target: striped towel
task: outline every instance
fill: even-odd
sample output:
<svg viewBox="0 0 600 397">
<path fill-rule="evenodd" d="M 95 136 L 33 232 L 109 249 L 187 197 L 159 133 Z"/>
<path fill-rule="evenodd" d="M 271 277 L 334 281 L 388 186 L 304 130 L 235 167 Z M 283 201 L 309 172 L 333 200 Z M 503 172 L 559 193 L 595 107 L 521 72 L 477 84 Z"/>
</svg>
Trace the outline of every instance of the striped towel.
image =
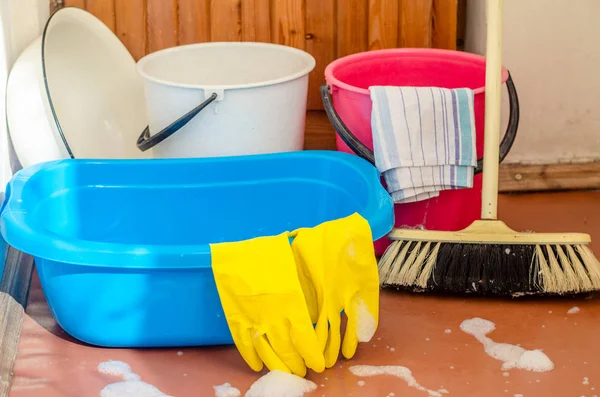
<svg viewBox="0 0 600 397">
<path fill-rule="evenodd" d="M 474 92 L 468 88 L 448 89 L 432 87 L 402 87 L 372 86 L 370 90 L 372 105 L 372 126 L 376 168 L 383 174 L 388 190 L 395 202 L 400 203 L 419 201 L 438 196 L 440 190 L 464 188 L 471 188 L 473 184 L 474 169 L 477 163 L 475 139 L 475 126 L 473 102 Z"/>
</svg>

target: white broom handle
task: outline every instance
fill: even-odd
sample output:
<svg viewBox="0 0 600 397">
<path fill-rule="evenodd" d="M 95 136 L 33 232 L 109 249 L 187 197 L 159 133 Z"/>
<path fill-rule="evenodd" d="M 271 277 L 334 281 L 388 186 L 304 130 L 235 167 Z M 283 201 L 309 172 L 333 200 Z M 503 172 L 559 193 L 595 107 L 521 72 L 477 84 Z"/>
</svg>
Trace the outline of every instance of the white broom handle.
<svg viewBox="0 0 600 397">
<path fill-rule="evenodd" d="M 502 34 L 503 0 L 488 0 L 486 63 L 485 106 L 483 175 L 482 188 L 482 208 L 481 219 L 492 220 L 497 219 L 498 186 L 501 107 L 501 82 L 502 60 Z"/>
</svg>

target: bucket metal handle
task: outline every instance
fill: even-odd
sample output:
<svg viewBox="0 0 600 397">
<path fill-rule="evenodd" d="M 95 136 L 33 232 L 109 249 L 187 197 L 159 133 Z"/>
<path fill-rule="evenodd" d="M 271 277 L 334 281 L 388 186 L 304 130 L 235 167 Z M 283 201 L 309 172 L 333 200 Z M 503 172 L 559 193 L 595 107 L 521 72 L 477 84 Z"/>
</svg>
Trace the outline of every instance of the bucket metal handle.
<svg viewBox="0 0 600 397">
<path fill-rule="evenodd" d="M 145 151 L 155 146 L 176 132 L 183 127 L 197 115 L 201 111 L 212 102 L 217 99 L 217 94 L 213 93 L 211 96 L 199 105 L 187 113 L 153 136 L 150 136 L 149 127 L 148 125 L 137 139 L 137 146 L 141 151 Z"/>
<path fill-rule="evenodd" d="M 358 155 L 371 163 L 375 166 L 375 160 L 374 153 L 355 136 L 346 126 L 334 108 L 329 90 L 329 86 L 323 85 L 320 89 L 323 103 L 325 111 L 336 132 L 340 137 L 344 143 Z M 510 151 L 517 135 L 520 113 L 518 95 L 514 84 L 512 78 L 509 73 L 506 83 L 509 99 L 510 114 L 507 129 L 500 145 L 500 155 L 499 162 L 503 161 Z M 483 169 L 483 158 L 479 158 L 475 170 L 475 174 L 481 173 Z"/>
</svg>

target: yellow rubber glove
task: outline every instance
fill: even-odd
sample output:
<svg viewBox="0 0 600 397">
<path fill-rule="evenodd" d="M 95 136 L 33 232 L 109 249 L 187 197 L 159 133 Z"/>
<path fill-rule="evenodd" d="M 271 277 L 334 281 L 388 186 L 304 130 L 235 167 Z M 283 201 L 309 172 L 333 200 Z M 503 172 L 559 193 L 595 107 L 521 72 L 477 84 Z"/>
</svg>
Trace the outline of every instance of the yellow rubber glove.
<svg viewBox="0 0 600 397">
<path fill-rule="evenodd" d="M 236 347 L 244 359 L 254 371 L 262 371 L 263 363 L 271 370 L 279 370 L 305 377 L 307 366 L 317 372 L 324 371 L 324 357 L 308 312 L 297 274 L 287 232 L 276 236 L 261 237 L 238 242 L 211 244 L 212 268 L 223 309 Z"/>
<path fill-rule="evenodd" d="M 370 226 L 363 217 L 356 213 L 347 217 L 323 223 L 313 228 L 304 228 L 294 231 L 295 238 L 292 243 L 298 274 L 312 319 L 316 324 L 317 337 L 325 356 L 325 366 L 330 369 L 335 363 L 339 355 L 341 340 L 340 332 L 341 312 L 344 311 L 348 320 L 341 351 L 348 360 L 354 356 L 358 342 L 367 342 L 371 340 L 378 326 L 379 303 L 379 280 L 377 262 L 375 255 Z"/>
</svg>

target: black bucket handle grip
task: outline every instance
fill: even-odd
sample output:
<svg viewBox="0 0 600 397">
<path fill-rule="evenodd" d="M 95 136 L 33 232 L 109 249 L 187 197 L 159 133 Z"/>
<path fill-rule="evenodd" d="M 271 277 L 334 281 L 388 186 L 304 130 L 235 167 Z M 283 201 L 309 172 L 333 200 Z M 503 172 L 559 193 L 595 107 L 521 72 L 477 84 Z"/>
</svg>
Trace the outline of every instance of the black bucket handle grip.
<svg viewBox="0 0 600 397">
<path fill-rule="evenodd" d="M 187 113 L 153 136 L 150 136 L 149 125 L 145 128 L 138 138 L 137 142 L 137 146 L 141 151 L 145 151 L 155 146 L 176 132 L 183 127 L 197 115 L 201 111 L 212 102 L 217 99 L 217 94 L 213 93 L 212 95 L 199 105 Z"/>
<path fill-rule="evenodd" d="M 328 85 L 323 85 L 320 89 L 324 108 L 327 115 L 336 132 L 345 144 L 359 156 L 375 165 L 375 160 L 374 153 L 355 136 L 346 126 L 334 108 Z M 509 72 L 506 85 L 509 96 L 509 102 L 510 114 L 507 129 L 500 145 L 500 154 L 499 162 L 503 161 L 510 151 L 515 140 L 517 133 L 520 115 L 520 111 L 517 91 Z M 483 158 L 479 158 L 475 170 L 475 174 L 481 173 L 483 169 Z"/>
</svg>

